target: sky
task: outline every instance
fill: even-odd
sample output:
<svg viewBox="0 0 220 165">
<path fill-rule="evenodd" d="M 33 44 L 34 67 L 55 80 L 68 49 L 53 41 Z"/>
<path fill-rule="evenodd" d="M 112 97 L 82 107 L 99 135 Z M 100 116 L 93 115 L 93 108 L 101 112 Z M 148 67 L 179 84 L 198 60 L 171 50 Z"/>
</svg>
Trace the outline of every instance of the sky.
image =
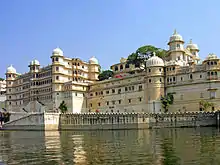
<svg viewBox="0 0 220 165">
<path fill-rule="evenodd" d="M 53 49 L 59 46 L 63 51 L 65 56 L 75 58 L 77 57 L 87 62 L 91 56 L 95 56 L 99 61 L 103 69 L 108 69 L 113 64 L 118 63 L 121 57 L 126 57 L 133 52 L 139 47 L 145 45 L 152 45 L 166 49 L 168 48 L 167 43 L 175 28 L 178 33 L 182 35 L 186 43 L 191 39 L 198 44 L 200 51 L 200 55 L 203 59 L 210 53 L 214 53 L 220 57 L 219 41 L 220 37 L 220 0 L 214 0 L 205 1 L 197 0 L 186 0 L 182 1 L 172 0 L 0 0 L 0 77 L 5 77 L 5 73 L 8 66 L 13 65 L 19 73 L 29 72 L 28 63 L 35 59 L 39 60 L 43 67 L 51 63 L 50 57 Z"/>
</svg>

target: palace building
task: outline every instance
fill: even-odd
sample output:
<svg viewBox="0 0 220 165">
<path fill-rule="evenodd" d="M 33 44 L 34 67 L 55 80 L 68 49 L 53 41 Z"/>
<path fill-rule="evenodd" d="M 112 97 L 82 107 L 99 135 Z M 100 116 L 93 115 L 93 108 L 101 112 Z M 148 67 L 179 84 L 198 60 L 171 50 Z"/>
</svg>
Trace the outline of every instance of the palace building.
<svg viewBox="0 0 220 165">
<path fill-rule="evenodd" d="M 29 72 L 21 75 L 17 73 L 15 69 L 11 65 L 7 70 L 6 76 L 7 86 L 7 107 L 11 110 L 15 110 L 26 106 L 32 102 L 37 100 L 47 106 L 49 110 L 57 109 L 63 100 L 67 103 L 68 111 L 73 113 L 88 112 L 93 112 L 98 110 L 101 112 L 159 112 L 163 111 L 160 98 L 168 93 L 172 93 L 174 97 L 174 103 L 169 107 L 169 111 L 175 112 L 178 111 L 198 111 L 200 107 L 199 100 L 207 100 L 214 103 L 212 110 L 217 109 L 220 104 L 219 99 L 220 93 L 218 89 L 220 85 L 219 77 L 220 67 L 219 58 L 213 53 L 208 55 L 205 60 L 201 61 L 199 54 L 199 47 L 190 40 L 186 45 L 181 35 L 174 31 L 168 42 L 169 49 L 167 59 L 162 59 L 154 55 L 145 62 L 147 67 L 144 71 L 140 72 L 139 66 L 128 64 L 126 58 L 121 58 L 120 63 L 111 66 L 111 69 L 114 73 L 114 77 L 107 80 L 98 81 L 100 66 L 97 59 L 93 57 L 87 62 L 77 59 L 68 58 L 64 57 L 62 50 L 57 47 L 53 52 L 51 58 L 52 64 L 45 67 L 40 67 L 40 63 L 36 60 L 32 61 L 29 66 Z"/>
</svg>

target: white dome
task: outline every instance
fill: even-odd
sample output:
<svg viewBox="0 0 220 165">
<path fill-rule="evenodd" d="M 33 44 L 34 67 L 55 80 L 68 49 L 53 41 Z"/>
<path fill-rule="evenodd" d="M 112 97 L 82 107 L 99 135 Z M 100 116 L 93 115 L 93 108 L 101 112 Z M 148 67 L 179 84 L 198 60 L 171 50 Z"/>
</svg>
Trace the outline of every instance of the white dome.
<svg viewBox="0 0 220 165">
<path fill-rule="evenodd" d="M 89 61 L 90 64 L 97 64 L 98 66 L 99 63 L 97 59 L 94 57 L 94 56 L 90 58 Z"/>
<path fill-rule="evenodd" d="M 16 69 L 11 65 L 7 68 L 7 73 L 16 73 Z"/>
<path fill-rule="evenodd" d="M 158 66 L 159 67 L 160 65 L 160 67 L 164 66 L 164 62 L 163 59 L 162 59 L 159 57 L 155 55 L 155 52 L 154 55 L 147 60 L 146 65 L 147 67 Z"/>
<path fill-rule="evenodd" d="M 191 50 L 199 50 L 198 45 L 197 44 L 193 44 L 191 39 L 190 41 L 186 48 L 190 49 Z"/>
<path fill-rule="evenodd" d="M 38 60 L 34 60 L 30 62 L 30 65 L 40 65 L 39 61 Z"/>
<path fill-rule="evenodd" d="M 207 57 L 206 59 L 209 60 L 214 59 L 218 59 L 217 55 L 213 54 L 215 53 L 210 53 Z"/>
<path fill-rule="evenodd" d="M 181 41 L 184 42 L 183 37 L 179 34 L 178 34 L 176 30 L 175 30 L 173 34 L 170 38 L 169 42 Z"/>
<path fill-rule="evenodd" d="M 63 56 L 63 51 L 59 48 L 55 48 L 52 53 L 54 55 Z"/>
</svg>

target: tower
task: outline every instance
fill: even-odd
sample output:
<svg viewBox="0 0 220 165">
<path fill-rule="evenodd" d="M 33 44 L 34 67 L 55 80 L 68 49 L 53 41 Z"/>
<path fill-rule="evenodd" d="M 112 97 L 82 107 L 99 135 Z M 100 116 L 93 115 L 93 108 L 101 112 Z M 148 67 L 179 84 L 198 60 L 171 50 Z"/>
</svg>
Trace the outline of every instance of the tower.
<svg viewBox="0 0 220 165">
<path fill-rule="evenodd" d="M 160 58 L 154 54 L 151 58 L 148 59 L 146 63 L 147 69 L 147 73 L 146 82 L 145 87 L 146 85 L 145 91 L 147 107 L 149 113 L 157 113 L 161 111 L 162 110 L 161 101 L 160 102 L 161 95 L 164 95 L 164 61 Z"/>
<path fill-rule="evenodd" d="M 100 66 L 98 61 L 94 56 L 90 58 L 89 61 L 89 79 L 93 81 L 94 81 L 98 80 L 98 76 L 100 71 Z"/>
<path fill-rule="evenodd" d="M 197 64 L 200 59 L 199 54 L 199 50 L 198 45 L 193 43 L 191 38 L 189 42 L 190 43 L 188 43 L 186 48 L 189 50 L 192 55 L 192 57 L 195 63 Z"/>
<path fill-rule="evenodd" d="M 64 60 L 63 51 L 59 48 L 55 48 L 52 53 L 51 60 L 52 58 L 52 92 L 53 90 L 52 96 L 54 108 L 58 108 L 59 105 L 62 101 L 61 96 L 62 98 L 62 82 L 65 82 L 65 78 L 62 73 L 64 70 L 65 65 Z"/>
<path fill-rule="evenodd" d="M 17 76 L 16 69 L 11 65 L 7 68 L 6 75 L 6 108 L 10 110 L 14 105 L 13 101 L 15 98 L 13 97 L 16 97 L 11 94 L 15 92 L 16 91 L 12 91 L 13 89 L 14 82 Z"/>
<path fill-rule="evenodd" d="M 172 36 L 171 36 L 169 41 L 168 44 L 169 46 L 168 57 L 169 55 L 168 60 L 177 61 L 187 61 L 187 59 L 184 52 L 184 41 L 181 35 L 176 32 L 178 31 L 174 30 L 174 32 Z"/>
</svg>

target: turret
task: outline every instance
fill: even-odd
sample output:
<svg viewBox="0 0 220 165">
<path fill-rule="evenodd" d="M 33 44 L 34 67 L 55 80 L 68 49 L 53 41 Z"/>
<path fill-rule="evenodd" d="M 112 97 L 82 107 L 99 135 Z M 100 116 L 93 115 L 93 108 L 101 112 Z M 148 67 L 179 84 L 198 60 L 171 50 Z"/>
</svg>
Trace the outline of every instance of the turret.
<svg viewBox="0 0 220 165">
<path fill-rule="evenodd" d="M 148 104 L 149 112 L 160 112 L 161 108 L 161 104 L 160 99 L 161 95 L 164 95 L 164 62 L 162 59 L 155 55 L 155 52 L 154 55 L 152 57 L 148 59 L 146 63 L 147 68 L 147 76 L 146 87 L 147 85 L 146 92 L 146 101 Z"/>
<path fill-rule="evenodd" d="M 169 47 L 169 60 L 180 61 L 186 61 L 186 57 L 184 55 L 184 41 L 181 35 L 177 33 L 177 31 L 175 30 L 168 43 Z"/>
<path fill-rule="evenodd" d="M 94 80 L 98 80 L 98 76 L 100 71 L 100 66 L 98 61 L 94 56 L 90 58 L 89 61 L 89 77 L 90 79 L 96 81 Z"/>
<path fill-rule="evenodd" d="M 34 60 L 32 61 L 31 61 L 29 65 L 30 71 L 31 73 L 38 72 L 40 68 L 40 64 L 38 60 Z"/>
</svg>

